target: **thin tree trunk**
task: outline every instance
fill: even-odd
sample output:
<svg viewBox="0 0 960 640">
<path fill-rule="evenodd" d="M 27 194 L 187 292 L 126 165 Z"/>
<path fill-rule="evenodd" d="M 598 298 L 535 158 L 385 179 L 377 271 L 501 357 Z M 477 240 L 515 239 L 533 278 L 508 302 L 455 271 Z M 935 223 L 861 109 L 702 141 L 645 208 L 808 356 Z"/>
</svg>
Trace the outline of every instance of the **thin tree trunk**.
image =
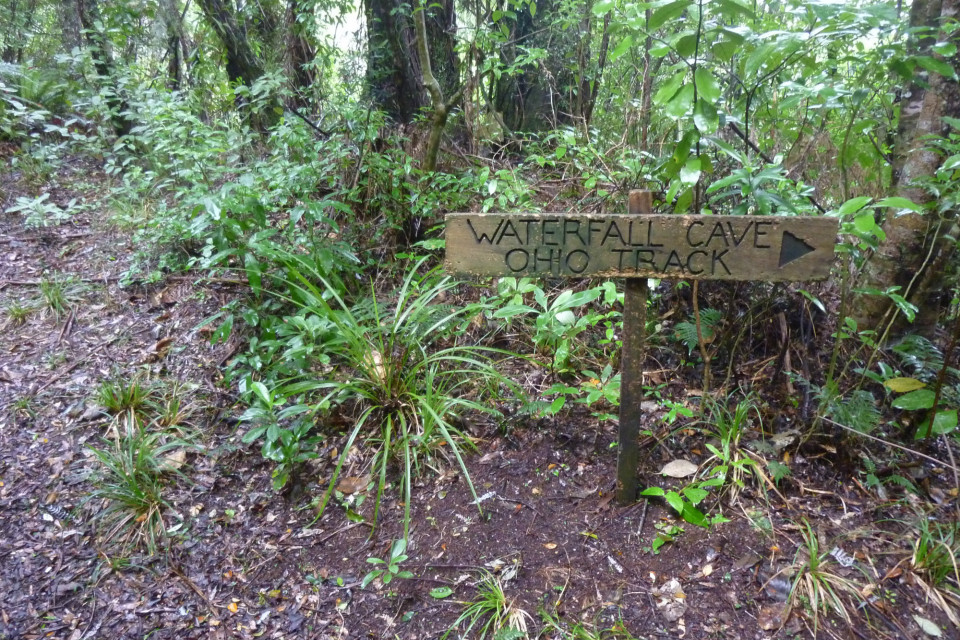
<svg viewBox="0 0 960 640">
<path fill-rule="evenodd" d="M 308 11 L 312 11 L 312 5 L 306 6 L 305 0 L 288 0 L 286 19 L 286 48 L 287 62 L 295 89 L 302 95 L 306 95 L 313 86 L 315 81 L 314 70 L 311 66 L 314 61 L 316 53 L 307 36 L 308 26 L 313 24 L 312 16 L 305 24 L 301 18 Z"/>
<path fill-rule="evenodd" d="M 936 197 L 920 184 L 935 175 L 942 162 L 942 156 L 930 148 L 929 137 L 944 137 L 948 131 L 943 116 L 960 117 L 960 87 L 955 80 L 930 71 L 925 82 L 915 82 L 904 95 L 894 149 L 893 174 L 893 193 L 921 205 L 929 205 L 932 210 L 924 214 L 911 212 L 901 215 L 890 211 L 882 225 L 886 238 L 864 268 L 864 288 L 884 290 L 892 286 L 901 286 L 899 293 L 918 307 L 914 328 L 919 332 L 929 334 L 935 326 L 941 309 L 946 269 L 954 250 L 955 241 L 945 237 L 957 211 L 936 211 Z M 915 0 L 911 8 L 910 19 L 912 27 L 936 28 L 955 17 L 960 9 L 960 0 Z M 875 329 L 891 305 L 887 296 L 863 294 L 853 304 L 858 326 Z M 922 55 L 931 55 L 930 46 L 938 40 L 933 30 L 931 35 L 917 42 L 915 50 Z M 946 61 L 956 69 L 960 60 L 956 54 Z M 940 32 L 940 39 L 949 39 L 950 34 Z M 905 327 L 905 322 L 898 322 L 898 333 Z"/>
<path fill-rule="evenodd" d="M 431 104 L 431 99 L 423 83 L 422 57 L 418 49 L 415 21 L 409 4 L 403 0 L 363 0 L 368 36 L 367 81 L 374 103 L 396 121 L 403 123 L 411 122 L 422 108 Z M 429 2 L 424 17 L 432 74 L 442 92 L 451 93 L 459 86 L 460 69 L 454 46 L 455 14 L 452 0 Z"/>
<path fill-rule="evenodd" d="M 601 39 L 597 73 L 593 79 L 590 88 L 589 97 L 583 117 L 584 117 L 585 125 L 588 129 L 591 122 L 602 79 L 606 64 L 609 46 L 609 28 L 612 12 L 608 12 L 604 18 L 603 29 Z"/>
<path fill-rule="evenodd" d="M 183 87 L 184 60 L 182 56 L 184 36 L 181 13 L 176 0 L 161 0 L 160 9 L 166 30 L 168 85 L 171 89 L 177 90 Z"/>
<path fill-rule="evenodd" d="M 264 74 L 263 62 L 254 54 L 245 30 L 239 22 L 232 7 L 223 0 L 198 0 L 205 17 L 224 45 L 226 54 L 226 67 L 229 78 L 250 88 Z M 251 124 L 262 130 L 276 123 L 279 114 L 272 108 L 267 108 L 251 120 Z"/>
<path fill-rule="evenodd" d="M 132 129 L 132 123 L 129 117 L 129 108 L 126 100 L 122 97 L 120 88 L 116 83 L 112 59 L 110 55 L 109 45 L 105 36 L 99 29 L 100 19 L 99 6 L 96 0 L 77 0 L 77 6 L 80 23 L 84 30 L 86 41 L 91 50 L 95 70 L 101 81 L 107 83 L 110 87 L 106 96 L 106 103 L 110 110 L 112 122 L 117 135 L 121 137 L 129 134 Z"/>
<path fill-rule="evenodd" d="M 462 89 L 451 98 L 450 102 L 446 102 L 439 82 L 433 72 L 427 40 L 426 9 L 422 4 L 414 13 L 414 20 L 417 36 L 417 49 L 421 65 L 423 84 L 427 89 L 431 98 L 433 109 L 431 120 L 431 126 L 423 168 L 425 172 L 430 173 L 435 170 L 439 147 L 442 135 L 450 110 L 462 94 Z"/>
</svg>

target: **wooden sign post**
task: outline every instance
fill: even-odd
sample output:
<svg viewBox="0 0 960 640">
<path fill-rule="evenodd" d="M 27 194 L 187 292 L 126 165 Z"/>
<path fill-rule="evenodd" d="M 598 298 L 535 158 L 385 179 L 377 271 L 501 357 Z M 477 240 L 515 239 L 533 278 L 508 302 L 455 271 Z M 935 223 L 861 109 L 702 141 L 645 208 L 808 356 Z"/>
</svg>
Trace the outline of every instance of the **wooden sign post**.
<svg viewBox="0 0 960 640">
<path fill-rule="evenodd" d="M 622 505 L 637 498 L 638 439 L 641 421 L 642 386 L 648 278 L 672 279 L 794 281 L 825 279 L 830 273 L 839 219 L 822 217 L 765 216 L 652 215 L 652 194 L 648 191 L 630 191 L 628 214 L 485 214 L 457 213 L 446 216 L 446 268 L 453 273 L 478 276 L 551 277 L 625 277 L 623 321 L 617 496 Z"/>
</svg>

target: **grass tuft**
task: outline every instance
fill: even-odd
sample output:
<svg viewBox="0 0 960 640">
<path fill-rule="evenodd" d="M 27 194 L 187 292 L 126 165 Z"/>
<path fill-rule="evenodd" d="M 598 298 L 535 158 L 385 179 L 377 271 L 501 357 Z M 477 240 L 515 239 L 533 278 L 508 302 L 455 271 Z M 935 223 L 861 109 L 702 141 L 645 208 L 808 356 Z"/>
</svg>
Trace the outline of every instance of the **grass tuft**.
<svg viewBox="0 0 960 640">
<path fill-rule="evenodd" d="M 478 583 L 477 596 L 474 600 L 464 603 L 465 609 L 441 638 L 445 640 L 454 632 L 459 637 L 471 637 L 482 640 L 488 637 L 498 640 L 517 640 L 529 638 L 528 623 L 533 621 L 532 616 L 526 611 L 515 606 L 515 603 L 507 599 L 501 579 L 491 573 L 485 573 Z M 463 624 L 467 624 L 461 633 L 460 629 Z"/>
<path fill-rule="evenodd" d="M 124 420 L 125 432 L 114 442 L 108 441 L 103 448 L 89 447 L 99 462 L 99 469 L 93 480 L 94 488 L 89 497 L 90 501 L 102 503 L 96 515 L 97 528 L 106 544 L 117 549 L 123 556 L 142 543 L 151 554 L 155 553 L 165 538 L 167 529 L 164 513 L 171 506 L 164 495 L 172 477 L 181 474 L 176 470 L 180 463 L 174 463 L 166 456 L 189 445 L 182 440 L 167 438 L 165 434 L 148 431 L 137 418 Z"/>
<path fill-rule="evenodd" d="M 917 581 L 930 601 L 934 602 L 945 614 L 955 626 L 960 626 L 960 570 L 958 568 L 958 555 L 960 555 L 960 523 L 954 522 L 943 523 L 931 522 L 927 516 L 920 516 L 916 526 L 917 536 L 914 542 L 910 564 Z"/>
</svg>

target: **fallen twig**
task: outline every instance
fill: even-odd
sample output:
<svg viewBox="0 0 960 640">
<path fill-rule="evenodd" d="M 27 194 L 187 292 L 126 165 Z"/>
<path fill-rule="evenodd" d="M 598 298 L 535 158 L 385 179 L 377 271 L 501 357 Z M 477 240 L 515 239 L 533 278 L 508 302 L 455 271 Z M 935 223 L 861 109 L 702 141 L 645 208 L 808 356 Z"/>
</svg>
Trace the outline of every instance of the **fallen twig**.
<svg viewBox="0 0 960 640">
<path fill-rule="evenodd" d="M 956 474 L 960 473 L 960 469 L 955 466 L 915 450 L 883 439 L 852 428 L 822 416 L 822 420 L 842 429 L 849 431 L 858 435 L 907 452 L 948 468 Z"/>
</svg>

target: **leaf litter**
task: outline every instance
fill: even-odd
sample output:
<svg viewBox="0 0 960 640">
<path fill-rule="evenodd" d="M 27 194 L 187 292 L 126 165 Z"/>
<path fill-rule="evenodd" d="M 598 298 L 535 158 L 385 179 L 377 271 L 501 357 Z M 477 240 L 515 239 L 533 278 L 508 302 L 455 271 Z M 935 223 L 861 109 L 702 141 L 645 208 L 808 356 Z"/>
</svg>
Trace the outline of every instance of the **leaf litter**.
<svg viewBox="0 0 960 640">
<path fill-rule="evenodd" d="M 911 515 L 907 508 L 887 505 L 885 525 L 877 522 L 865 493 L 853 482 L 837 482 L 828 466 L 814 462 L 824 450 L 809 449 L 781 489 L 787 502 L 748 491 L 740 498 L 743 514 L 725 510 L 732 522 L 709 529 L 688 526 L 655 555 L 648 548 L 661 526 L 683 525 L 665 505 L 651 505 L 650 513 L 612 504 L 616 431 L 578 410 L 539 428 L 519 430 L 507 440 L 493 430 L 481 433 L 483 452 L 468 462 L 483 503 L 484 517 L 457 517 L 477 510 L 473 497 L 456 473 L 440 489 L 428 482 L 415 486 L 409 566 L 418 578 L 394 581 L 395 597 L 358 588 L 368 557 L 382 557 L 382 546 L 399 535 L 403 506 L 396 493 L 386 492 L 382 528 L 371 539 L 369 527 L 334 509 L 314 524 L 308 502 L 323 489 L 312 483 L 299 503 L 272 492 L 269 467 L 256 451 L 242 447 L 232 420 L 233 394 L 220 386 L 220 369 L 235 345 L 211 346 L 196 327 L 239 294 L 234 286 L 177 281 L 122 290 L 116 283 L 126 263 L 114 259 L 130 242 L 101 231 L 80 216 L 73 227 L 54 229 L 44 241 L 21 234 L 14 219 L 0 224 L 0 239 L 14 250 L 0 253 L 0 282 L 40 278 L 51 269 L 87 282 L 69 316 L 35 315 L 0 332 L 0 589 L 0 636 L 33 640 L 49 637 L 255 638 L 436 637 L 458 617 L 457 601 L 468 600 L 480 571 L 496 573 L 516 610 L 537 614 L 545 592 L 571 623 L 622 625 L 637 637 L 659 637 L 663 628 L 683 637 L 750 637 L 761 631 L 808 629 L 809 614 L 783 604 L 781 584 L 762 585 L 772 566 L 797 552 L 799 540 L 793 524 L 799 513 L 822 528 L 835 566 L 869 575 L 875 596 L 869 600 L 871 637 L 898 638 L 918 632 L 935 638 L 949 625 L 903 568 L 902 530 L 892 524 Z M 152 557 L 139 549 L 126 558 L 109 555 L 96 531 L 97 505 L 88 501 L 95 464 L 87 447 L 100 444 L 110 425 L 102 409 L 90 403 L 93 388 L 118 373 L 145 372 L 154 382 L 191 382 L 205 445 L 196 455 L 178 448 L 164 462 L 187 480 L 169 482 L 171 523 L 183 521 L 163 553 Z M 665 442 L 654 451 L 661 457 L 661 474 L 681 481 L 696 474 L 700 465 L 690 449 Z M 338 488 L 346 496 L 367 490 L 368 474 L 344 475 Z M 312 463 L 313 477 L 322 477 L 336 453 Z M 796 433 L 769 440 L 777 450 L 794 447 Z M 649 426 L 655 429 L 659 406 L 646 402 Z M 22 296 L 0 283 L 0 302 Z M 361 469 L 363 451 L 350 458 Z M 369 500 L 359 511 L 369 518 Z M 60 253 L 67 242 L 77 250 Z"/>
</svg>

